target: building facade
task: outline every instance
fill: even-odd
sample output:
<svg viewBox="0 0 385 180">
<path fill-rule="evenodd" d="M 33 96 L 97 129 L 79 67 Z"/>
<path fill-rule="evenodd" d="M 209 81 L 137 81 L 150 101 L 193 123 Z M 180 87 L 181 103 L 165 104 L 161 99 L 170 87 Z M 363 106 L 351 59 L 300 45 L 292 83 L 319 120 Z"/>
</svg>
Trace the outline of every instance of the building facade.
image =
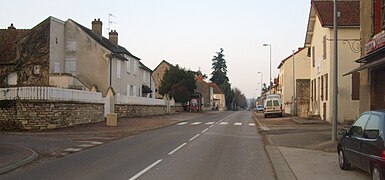
<svg viewBox="0 0 385 180">
<path fill-rule="evenodd" d="M 295 98 L 298 97 L 304 97 L 298 93 L 309 92 L 302 89 L 297 88 L 303 88 L 307 86 L 298 86 L 304 83 L 303 80 L 310 80 L 310 59 L 307 55 L 307 48 L 299 48 L 298 50 L 288 57 L 283 60 L 278 67 L 279 71 L 279 84 L 281 91 L 281 97 L 284 113 L 294 115 L 298 114 L 303 115 L 303 113 L 294 112 L 299 110 L 306 109 L 308 112 L 309 104 L 302 101 L 299 103 L 295 103 Z M 306 94 L 307 97 L 310 94 Z"/>
<path fill-rule="evenodd" d="M 359 40 L 360 36 L 359 1 L 338 1 L 337 4 L 340 14 L 338 21 L 338 71 L 337 75 L 333 74 L 334 49 L 333 48 L 334 39 L 333 22 L 333 1 L 322 1 L 312 0 L 305 42 L 305 46 L 311 59 L 310 76 L 310 104 L 309 115 L 314 115 L 318 116 L 323 120 L 331 122 L 332 116 L 332 106 L 333 98 L 332 96 L 333 88 L 338 88 L 338 118 L 338 122 L 354 120 L 359 115 L 359 106 L 358 85 L 357 77 L 343 76 L 346 71 L 356 68 L 359 65 L 353 61 L 360 57 L 360 53 L 353 48 Z M 337 76 L 338 80 L 338 87 L 332 86 L 332 80 Z"/>
</svg>

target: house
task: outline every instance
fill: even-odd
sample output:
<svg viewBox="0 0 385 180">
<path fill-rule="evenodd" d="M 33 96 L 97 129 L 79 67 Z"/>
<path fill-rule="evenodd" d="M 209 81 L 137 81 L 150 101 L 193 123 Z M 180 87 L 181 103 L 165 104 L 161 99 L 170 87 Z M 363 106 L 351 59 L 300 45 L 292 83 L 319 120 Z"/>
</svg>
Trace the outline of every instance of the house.
<svg viewBox="0 0 385 180">
<path fill-rule="evenodd" d="M 381 0 L 369 0 L 365 1 L 360 1 L 360 31 L 361 57 L 354 59 L 358 67 L 354 69 L 347 70 L 346 77 L 352 77 L 359 76 L 360 83 L 359 84 L 359 97 L 360 101 L 359 110 L 361 113 L 369 110 L 381 109 L 385 109 L 385 83 L 384 79 L 385 75 L 385 45 L 384 41 L 385 37 L 385 23 L 384 10 L 385 2 Z"/>
<path fill-rule="evenodd" d="M 213 91 L 213 107 L 211 107 L 215 110 L 223 111 L 226 110 L 225 94 L 223 93 L 217 85 L 218 84 L 212 83 L 207 83 L 212 87 Z"/>
<path fill-rule="evenodd" d="M 151 75 L 152 71 L 141 62 L 140 59 L 132 54 L 126 49 L 118 44 L 118 34 L 116 30 L 109 32 L 109 38 L 102 37 L 102 23 L 99 18 L 92 21 L 92 29 L 89 29 L 71 19 L 63 21 L 53 17 L 50 17 L 45 20 L 30 30 L 30 32 L 18 41 L 16 45 L 16 58 L 12 60 L 8 68 L 1 66 L 0 70 L 1 74 L 2 82 L 9 82 L 3 86 L 15 85 L 16 86 L 54 86 L 64 88 L 99 91 L 105 94 L 110 86 L 113 88 L 115 93 L 129 96 L 148 97 L 154 97 L 152 94 L 155 88 Z"/>
<path fill-rule="evenodd" d="M 301 116 L 306 116 L 309 109 L 309 98 L 304 98 L 309 96 L 310 69 L 310 59 L 307 55 L 307 48 L 300 48 L 292 54 L 283 60 L 282 60 L 278 67 L 279 71 L 279 84 L 281 91 L 281 97 L 284 113 L 289 114 Z M 300 97 L 301 101 L 299 103 L 297 97 Z"/>
<path fill-rule="evenodd" d="M 155 83 L 155 98 L 159 99 L 163 99 L 163 95 L 159 94 L 159 89 L 161 85 L 161 82 L 166 71 L 167 70 L 171 67 L 174 66 L 165 60 L 163 60 L 154 70 L 152 76 L 153 79 Z"/>
<path fill-rule="evenodd" d="M 210 84 L 205 81 L 203 76 L 201 72 L 199 71 L 198 71 L 195 76 L 196 84 L 197 86 L 196 91 L 202 95 L 202 110 L 204 111 L 208 110 L 212 110 L 214 106 L 214 89 Z"/>
<path fill-rule="evenodd" d="M 360 1 L 356 0 L 348 0 L 336 1 L 340 15 L 338 19 L 338 74 L 333 74 L 333 51 L 334 36 L 333 25 L 333 1 L 312 0 L 311 5 L 306 34 L 305 45 L 307 49 L 308 55 L 311 59 L 310 74 L 310 104 L 309 115 L 318 116 L 323 120 L 331 122 L 332 116 L 333 88 L 338 88 L 338 122 L 349 121 L 355 119 L 358 115 L 359 102 L 358 89 L 357 85 L 358 81 L 357 76 L 346 77 L 342 75 L 349 70 L 356 68 L 359 65 L 352 60 L 357 59 L 361 56 L 354 48 L 355 43 L 359 40 L 360 26 L 360 20 L 359 16 L 360 8 Z M 338 79 L 338 87 L 334 87 L 331 82 L 337 75 Z"/>
</svg>

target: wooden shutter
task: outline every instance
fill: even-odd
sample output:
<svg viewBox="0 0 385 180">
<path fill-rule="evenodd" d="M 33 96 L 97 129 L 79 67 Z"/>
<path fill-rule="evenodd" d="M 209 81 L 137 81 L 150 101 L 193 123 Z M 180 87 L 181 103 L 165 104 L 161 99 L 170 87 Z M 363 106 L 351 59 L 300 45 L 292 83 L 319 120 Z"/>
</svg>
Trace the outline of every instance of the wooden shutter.
<svg viewBox="0 0 385 180">
<path fill-rule="evenodd" d="M 326 35 L 324 35 L 323 38 L 323 59 L 325 60 L 327 55 L 326 54 Z"/>
<path fill-rule="evenodd" d="M 352 92 L 351 96 L 352 100 L 359 100 L 359 96 L 360 84 L 360 74 L 359 72 L 355 72 L 353 73 L 352 74 L 352 85 L 351 90 L 352 88 Z"/>
<path fill-rule="evenodd" d="M 325 74 L 325 98 L 326 102 L 328 99 L 328 86 L 329 88 L 328 83 L 328 74 Z"/>
<path fill-rule="evenodd" d="M 313 45 L 312 50 L 312 66 L 315 67 L 315 48 Z"/>
<path fill-rule="evenodd" d="M 325 100 L 324 99 L 324 76 L 321 76 L 321 83 L 320 81 L 321 86 L 320 90 L 321 96 L 321 101 Z"/>
</svg>

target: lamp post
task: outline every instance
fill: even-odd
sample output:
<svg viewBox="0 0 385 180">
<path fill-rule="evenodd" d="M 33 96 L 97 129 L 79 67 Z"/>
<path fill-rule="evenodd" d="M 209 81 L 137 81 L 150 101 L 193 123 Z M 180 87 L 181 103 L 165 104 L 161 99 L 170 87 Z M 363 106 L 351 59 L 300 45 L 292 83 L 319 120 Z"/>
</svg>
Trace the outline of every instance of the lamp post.
<svg viewBox="0 0 385 180">
<path fill-rule="evenodd" d="M 293 80 L 293 100 L 292 104 L 293 108 L 292 107 L 293 113 L 293 115 L 296 115 L 296 84 L 295 80 L 296 82 L 295 75 L 295 50 L 292 50 L 292 60 L 293 60 L 292 64 L 292 68 L 293 74 L 292 72 Z"/>
<path fill-rule="evenodd" d="M 261 89 L 261 95 L 262 97 L 262 92 L 263 88 L 262 90 L 263 82 L 263 73 L 262 72 L 258 72 L 256 73 L 261 74 L 261 79 L 260 83 Z"/>
<path fill-rule="evenodd" d="M 332 105 L 333 109 L 332 114 L 332 140 L 334 143 L 337 139 L 337 131 L 338 111 L 338 36 L 337 11 L 337 0 L 333 0 L 334 8 L 334 28 L 333 26 L 334 34 L 334 52 L 333 71 L 333 84 L 332 82 L 333 88 L 333 96 Z"/>
<path fill-rule="evenodd" d="M 270 61 L 270 65 L 269 69 L 270 73 L 269 82 L 270 90 L 270 94 L 272 94 L 272 86 L 271 71 L 271 63 L 272 65 L 271 59 L 272 45 L 270 44 L 263 44 L 263 46 L 269 46 L 270 54 L 270 58 L 269 56 Z"/>
</svg>

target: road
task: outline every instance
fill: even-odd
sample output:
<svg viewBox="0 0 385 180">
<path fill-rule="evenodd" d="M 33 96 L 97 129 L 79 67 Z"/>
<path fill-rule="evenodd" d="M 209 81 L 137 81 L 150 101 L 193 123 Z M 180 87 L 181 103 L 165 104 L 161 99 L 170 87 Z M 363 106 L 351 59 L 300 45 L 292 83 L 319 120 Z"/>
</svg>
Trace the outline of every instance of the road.
<svg viewBox="0 0 385 180">
<path fill-rule="evenodd" d="M 125 138 L 92 148 L 61 158 L 39 164 L 6 174 L 3 179 L 252 179 L 275 179 L 273 169 L 263 146 L 262 137 L 258 134 L 250 112 L 241 111 L 239 112 L 228 112 L 209 114 L 196 118 L 188 119 L 174 125 Z"/>
</svg>

